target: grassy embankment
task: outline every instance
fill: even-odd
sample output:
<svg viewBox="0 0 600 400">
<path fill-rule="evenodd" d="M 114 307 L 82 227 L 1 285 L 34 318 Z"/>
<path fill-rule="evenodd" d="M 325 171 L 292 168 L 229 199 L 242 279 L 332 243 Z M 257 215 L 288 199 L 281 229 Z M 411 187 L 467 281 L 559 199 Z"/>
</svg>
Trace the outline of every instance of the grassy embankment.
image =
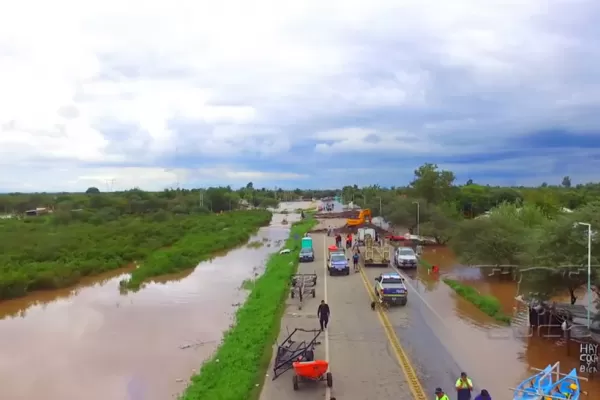
<svg viewBox="0 0 600 400">
<path fill-rule="evenodd" d="M 507 324 L 511 324 L 511 317 L 502 312 L 502 306 L 500 302 L 496 297 L 482 294 L 476 289 L 471 286 L 462 283 L 458 281 L 446 278 L 442 280 L 459 295 L 476 306 L 479 309 L 489 316 L 500 322 Z"/>
<path fill-rule="evenodd" d="M 496 297 L 489 295 L 483 295 L 476 289 L 471 286 L 467 285 L 455 280 L 447 278 L 442 278 L 443 282 L 456 292 L 460 296 L 474 305 L 480 310 L 489 316 L 500 322 L 507 324 L 511 323 L 511 317 L 502 312 L 502 306 L 500 302 Z M 430 269 L 432 265 L 421 257 L 419 263 L 419 267 Z"/>
<path fill-rule="evenodd" d="M 180 239 L 167 248 L 159 250 L 149 255 L 131 274 L 129 279 L 121 281 L 121 286 L 130 289 L 138 289 L 144 281 L 150 278 L 179 272 L 193 268 L 201 262 L 210 258 L 216 253 L 233 248 L 246 242 L 250 237 L 261 226 L 268 225 L 272 216 L 270 212 L 262 210 L 254 210 L 250 211 L 239 211 L 216 215 L 212 214 L 203 218 Z"/>
<path fill-rule="evenodd" d="M 297 271 L 300 240 L 293 239 L 296 235 L 300 238 L 316 224 L 316 220 L 308 219 L 292 225 L 290 237 L 284 246 L 292 251 L 287 254 L 274 253 L 270 258 L 263 275 L 254 281 L 251 292 L 245 303 L 236 313 L 236 322 L 233 328 L 225 333 L 222 343 L 212 358 L 203 364 L 198 375 L 193 376 L 190 385 L 180 400 L 220 399 L 225 400 L 253 400 L 259 397 L 261 386 L 272 355 L 272 345 L 279 332 L 281 318 L 285 309 L 285 300 L 289 293 L 290 278 Z"/>
<path fill-rule="evenodd" d="M 95 219 L 91 222 L 74 219 L 65 223 L 54 216 L 23 219 L 0 219 L 0 300 L 23 296 L 32 291 L 55 289 L 69 286 L 78 282 L 82 277 L 95 275 L 123 267 L 137 261 L 141 261 L 157 251 L 172 245 L 189 232 L 205 225 L 213 226 L 220 221 L 230 221 L 231 232 L 221 234 L 218 241 L 222 247 L 227 243 L 235 244 L 241 234 L 234 232 L 241 225 L 232 220 L 240 218 L 246 226 L 254 224 L 254 229 L 270 218 L 270 214 L 263 211 L 250 211 L 229 213 L 219 216 L 210 214 L 175 215 L 163 212 L 137 216 L 123 216 L 109 220 Z"/>
</svg>

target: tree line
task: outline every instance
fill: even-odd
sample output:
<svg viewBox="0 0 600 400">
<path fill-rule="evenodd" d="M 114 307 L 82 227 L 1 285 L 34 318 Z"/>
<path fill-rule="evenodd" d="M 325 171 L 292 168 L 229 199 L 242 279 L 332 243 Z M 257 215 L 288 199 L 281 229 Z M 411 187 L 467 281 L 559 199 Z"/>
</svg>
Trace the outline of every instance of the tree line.
<svg viewBox="0 0 600 400">
<path fill-rule="evenodd" d="M 549 297 L 554 291 L 567 289 L 571 291 L 573 302 L 574 290 L 587 280 L 586 266 L 588 262 L 587 223 L 592 226 L 591 264 L 599 265 L 600 244 L 595 229 L 600 230 L 600 185 L 595 183 L 572 186 L 570 177 L 564 177 L 560 185 L 543 184 L 538 187 L 496 187 L 476 183 L 470 180 L 461 185 L 456 184 L 456 177 L 451 171 L 441 170 L 434 164 L 425 164 L 414 171 L 414 179 L 408 186 L 391 188 L 346 186 L 341 192 L 345 202 L 353 201 L 359 206 L 371 209 L 374 215 L 380 215 L 393 225 L 407 229 L 414 233 L 418 226 L 421 235 L 433 237 L 441 244 L 448 244 L 464 264 L 498 266 L 497 270 L 505 271 L 523 278 L 534 291 Z M 594 269 L 592 279 L 596 283 L 596 274 Z"/>
<path fill-rule="evenodd" d="M 129 190 L 110 192 L 102 192 L 96 187 L 91 187 L 82 193 L 16 193 L 0 194 L 0 215 L 15 216 L 25 215 L 26 212 L 42 208 L 49 210 L 60 220 L 109 220 L 125 215 L 139 215 L 160 212 L 179 214 L 219 212 L 253 207 L 260 208 L 276 208 L 281 201 L 308 200 L 313 198 L 332 197 L 339 194 L 339 190 L 286 190 L 279 188 L 255 188 L 251 181 L 245 187 L 235 190 L 228 186 L 191 189 L 167 189 L 156 192 L 144 191 L 135 187 Z"/>
</svg>

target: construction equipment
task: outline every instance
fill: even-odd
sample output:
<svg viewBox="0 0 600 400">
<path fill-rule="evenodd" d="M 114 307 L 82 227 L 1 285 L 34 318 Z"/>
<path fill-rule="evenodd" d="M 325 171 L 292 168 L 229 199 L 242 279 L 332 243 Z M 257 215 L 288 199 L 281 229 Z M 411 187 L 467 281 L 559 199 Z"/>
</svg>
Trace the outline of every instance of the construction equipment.
<svg viewBox="0 0 600 400">
<path fill-rule="evenodd" d="M 363 257 L 364 261 L 364 266 L 369 267 L 374 266 L 385 267 L 389 266 L 390 262 L 390 249 L 385 239 L 382 238 L 379 243 L 375 243 L 374 238 L 369 234 L 365 234 L 365 249 Z"/>
<path fill-rule="evenodd" d="M 346 225 L 349 226 L 358 226 L 363 224 L 367 222 L 371 223 L 372 217 L 371 210 L 369 209 L 364 209 L 359 212 L 358 218 L 347 219 L 347 221 Z"/>
<path fill-rule="evenodd" d="M 274 380 L 293 367 L 293 363 L 299 361 L 314 361 L 314 351 L 317 344 L 321 344 L 317 340 L 322 330 L 308 330 L 297 328 L 279 345 L 278 345 L 273 368 L 273 376 L 272 380 Z M 311 334 L 311 340 L 296 341 L 292 339 L 298 332 Z"/>
</svg>

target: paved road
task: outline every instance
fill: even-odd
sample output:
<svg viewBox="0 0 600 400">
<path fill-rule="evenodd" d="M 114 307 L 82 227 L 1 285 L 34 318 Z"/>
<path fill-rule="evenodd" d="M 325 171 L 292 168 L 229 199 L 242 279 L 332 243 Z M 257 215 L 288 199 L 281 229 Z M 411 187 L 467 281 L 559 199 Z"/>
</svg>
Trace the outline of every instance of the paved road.
<svg viewBox="0 0 600 400">
<path fill-rule="evenodd" d="M 361 274 L 353 273 L 349 276 L 330 277 L 325 274 L 326 246 L 334 243 L 333 239 L 319 234 L 313 234 L 316 262 L 300 264 L 299 273 L 317 272 L 318 276 L 317 297 L 306 300 L 302 311 L 295 300 L 288 299 L 286 313 L 282 321 L 281 341 L 295 327 L 312 329 L 318 326 L 316 310 L 321 299 L 326 299 L 332 312 L 329 328 L 321 338 L 323 343 L 317 347 L 317 358 L 329 359 L 334 383 L 331 391 L 327 390 L 325 384 L 305 385 L 296 393 L 292 388 L 292 370 L 274 381 L 268 376 L 261 395 L 263 400 L 328 399 L 333 395 L 339 400 L 402 400 L 415 398 L 390 337 L 386 333 L 378 314 L 370 309 L 370 298 Z M 433 396 L 435 387 L 441 386 L 453 395 L 453 383 L 462 370 L 436 335 L 444 333 L 434 331 L 444 324 L 436 325 L 435 319 L 426 313 L 427 307 L 419 296 L 409 296 L 408 306 L 389 309 L 386 313 L 389 324 L 409 358 L 428 399 Z M 391 268 L 364 268 L 364 275 L 370 287 L 374 282 L 374 278 L 383 272 L 390 272 Z"/>
<path fill-rule="evenodd" d="M 260 398 L 265 400 L 322 399 L 328 399 L 332 396 L 346 400 L 366 400 L 370 399 L 391 400 L 405 400 L 412 399 L 408 386 L 377 316 L 370 308 L 370 301 L 360 274 L 330 277 L 325 274 L 326 246 L 334 241 L 325 235 L 313 234 L 316 258 L 314 263 L 305 263 L 300 265 L 299 272 L 308 273 L 316 270 L 319 275 L 316 298 L 307 300 L 301 312 L 293 300 L 288 300 L 287 311 L 282 321 L 281 341 L 285 336 L 288 328 L 299 327 L 309 328 L 317 326 L 316 312 L 320 299 L 326 299 L 331 308 L 330 326 L 323 336 L 323 344 L 317 347 L 317 358 L 326 358 L 330 360 L 330 369 L 333 375 L 333 388 L 329 391 L 324 383 L 301 386 L 300 391 L 294 392 L 292 386 L 292 374 L 291 370 L 273 382 L 268 376 Z"/>
<path fill-rule="evenodd" d="M 313 235 L 315 250 L 315 261 L 311 263 L 300 263 L 298 273 L 308 274 L 317 273 L 316 297 L 305 296 L 301 310 L 297 298 L 293 299 L 289 297 L 286 303 L 286 311 L 281 322 L 281 328 L 278 343 L 283 342 L 295 328 L 310 330 L 319 328 L 319 322 L 316 315 L 318 306 L 321 300 L 325 298 L 326 278 L 323 267 L 324 260 L 323 255 L 322 238 L 318 235 Z M 277 344 L 275 344 L 270 367 L 259 399 L 272 400 L 305 399 L 309 398 L 320 399 L 326 398 L 325 382 L 313 385 L 303 385 L 299 391 L 294 391 L 292 384 L 293 371 L 288 371 L 276 379 L 272 381 Z M 315 353 L 315 359 L 328 359 L 327 340 L 326 332 L 320 335 Z M 293 340 L 310 340 L 311 334 L 301 333 Z M 307 397 L 307 393 L 312 393 L 313 397 Z M 334 385 L 336 384 L 334 375 Z"/>
<path fill-rule="evenodd" d="M 438 338 L 445 333 L 442 324 L 437 324 L 434 318 L 428 314 L 428 310 L 422 299 L 409 291 L 409 300 L 406 308 L 391 308 L 387 311 L 387 315 L 404 349 L 408 354 L 426 393 L 433 395 L 436 387 L 442 387 L 448 393 L 452 394 L 455 380 L 460 374 L 461 368 Z M 370 268 L 363 269 L 371 282 L 381 273 L 394 271 L 390 268 Z"/>
</svg>

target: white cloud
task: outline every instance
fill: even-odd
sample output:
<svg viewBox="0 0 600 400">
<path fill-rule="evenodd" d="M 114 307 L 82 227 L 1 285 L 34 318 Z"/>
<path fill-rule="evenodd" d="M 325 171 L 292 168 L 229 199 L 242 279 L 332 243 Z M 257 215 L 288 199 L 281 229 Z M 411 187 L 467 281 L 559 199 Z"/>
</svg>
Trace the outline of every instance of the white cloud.
<svg viewBox="0 0 600 400">
<path fill-rule="evenodd" d="M 302 174 L 283 172 L 267 172 L 252 170 L 241 170 L 231 166 L 217 166 L 209 168 L 171 168 L 147 167 L 99 167 L 82 169 L 72 165 L 59 166 L 41 169 L 37 166 L 15 169 L 10 174 L 4 173 L 5 169 L 0 167 L 0 187 L 7 187 L 14 191 L 29 192 L 37 189 L 31 182 L 44 182 L 44 191 L 83 191 L 90 187 L 98 187 L 101 191 L 124 190 L 136 187 L 140 187 L 149 190 L 162 190 L 166 188 L 215 186 L 225 182 L 236 187 L 244 185 L 251 180 L 258 186 L 268 185 L 272 182 L 284 181 L 296 183 L 308 177 Z"/>
<path fill-rule="evenodd" d="M 106 174 L 132 186 L 159 185 L 174 178 L 163 171 L 170 166 L 165 157 L 181 154 L 200 161 L 211 157 L 231 166 L 223 177 L 232 180 L 258 175 L 265 179 L 295 179 L 294 171 L 270 172 L 247 166 L 260 159 L 323 160 L 335 153 L 362 154 L 401 153 L 403 157 L 434 157 L 499 151 L 522 133 L 553 127 L 594 131 L 600 124 L 587 110 L 598 108 L 600 83 L 595 73 L 600 66 L 591 17 L 597 10 L 591 0 L 566 1 L 462 0 L 446 4 L 431 0 L 307 0 L 300 2 L 226 0 L 219 2 L 183 0 L 127 1 L 24 0 L 0 6 L 0 167 L 3 175 L 22 177 L 18 184 L 47 189 L 48 181 L 40 178 L 59 161 L 72 165 L 53 186 L 72 187 L 84 177 Z M 134 174 L 129 167 L 119 173 L 116 165 L 138 162 L 154 166 Z M 25 167 L 43 171 L 25 176 L 17 171 Z M 115 170 L 98 169 L 97 163 L 114 165 Z M 314 154 L 293 153 L 297 145 Z"/>
</svg>

